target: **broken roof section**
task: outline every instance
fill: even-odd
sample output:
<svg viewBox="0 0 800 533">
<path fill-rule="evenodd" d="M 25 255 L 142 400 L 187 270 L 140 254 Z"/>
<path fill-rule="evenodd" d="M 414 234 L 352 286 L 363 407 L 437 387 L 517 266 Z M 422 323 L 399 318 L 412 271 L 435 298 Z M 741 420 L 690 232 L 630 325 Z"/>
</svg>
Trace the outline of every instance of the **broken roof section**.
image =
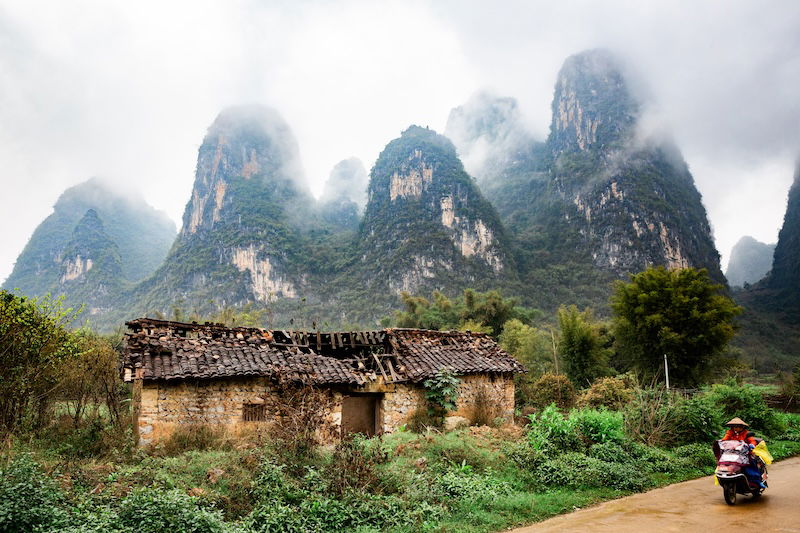
<svg viewBox="0 0 800 533">
<path fill-rule="evenodd" d="M 230 328 L 217 324 L 193 324 L 141 318 L 126 323 L 130 330 L 126 337 L 123 365 L 126 380 L 130 380 L 134 370 L 140 367 L 143 380 L 173 380 L 254 377 L 280 377 L 322 385 L 342 385 L 359 386 L 381 378 L 386 382 L 419 382 L 431 377 L 445 367 L 457 374 L 504 374 L 525 372 L 523 366 L 504 351 L 487 334 L 455 331 L 447 332 L 410 329 L 393 329 L 345 332 L 305 332 L 236 327 Z"/>
</svg>

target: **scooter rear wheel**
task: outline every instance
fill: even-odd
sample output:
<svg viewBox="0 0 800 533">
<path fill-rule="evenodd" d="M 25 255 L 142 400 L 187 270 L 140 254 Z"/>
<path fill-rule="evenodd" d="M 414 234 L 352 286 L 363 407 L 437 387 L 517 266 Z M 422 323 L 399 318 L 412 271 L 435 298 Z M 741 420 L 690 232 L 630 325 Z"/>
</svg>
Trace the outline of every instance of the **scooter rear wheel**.
<svg viewBox="0 0 800 533">
<path fill-rule="evenodd" d="M 729 505 L 735 505 L 737 496 L 736 487 L 736 483 L 728 483 L 723 486 L 723 492 L 725 501 Z"/>
</svg>

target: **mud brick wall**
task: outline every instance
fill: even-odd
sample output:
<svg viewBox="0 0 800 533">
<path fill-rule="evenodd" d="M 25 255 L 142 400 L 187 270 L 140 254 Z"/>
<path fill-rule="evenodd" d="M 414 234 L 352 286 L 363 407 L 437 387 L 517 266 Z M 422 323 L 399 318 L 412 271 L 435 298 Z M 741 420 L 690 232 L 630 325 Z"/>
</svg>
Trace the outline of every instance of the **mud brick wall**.
<svg viewBox="0 0 800 533">
<path fill-rule="evenodd" d="M 477 397 L 481 394 L 494 407 L 498 410 L 498 416 L 503 418 L 507 421 L 513 421 L 515 391 L 513 377 L 506 375 L 481 375 L 461 376 L 456 406 L 456 410 L 448 415 L 470 419 L 475 406 Z"/>
<path fill-rule="evenodd" d="M 269 424 L 274 418 L 275 414 L 271 406 L 281 399 L 265 377 L 236 379 L 166 382 L 145 382 L 142 387 L 140 412 L 138 422 L 139 445 L 150 445 L 166 438 L 180 425 L 191 424 L 220 424 L 234 434 L 256 426 Z M 338 436 L 341 419 L 341 393 L 330 391 L 331 407 L 326 425 L 319 429 L 321 438 L 329 441 L 333 435 Z M 267 416 L 266 422 L 244 422 L 243 417 L 244 404 L 266 404 Z"/>
<path fill-rule="evenodd" d="M 269 424 L 275 417 L 273 405 L 281 400 L 279 394 L 266 378 L 239 378 L 233 379 L 183 381 L 146 381 L 142 385 L 138 425 L 139 445 L 150 445 L 167 438 L 179 426 L 189 424 L 220 424 L 234 435 L 256 426 Z M 514 384 L 511 376 L 470 375 L 461 377 L 456 410 L 448 414 L 447 421 L 449 427 L 467 424 L 471 419 L 477 396 L 482 393 L 491 405 L 498 409 L 498 416 L 513 421 L 514 401 Z M 383 393 L 380 408 L 378 430 L 389 434 L 407 423 L 416 410 L 427 406 L 423 387 L 419 384 L 384 384 L 353 389 L 360 392 Z M 348 393 L 329 389 L 331 404 L 326 423 L 319 430 L 320 439 L 327 443 L 334 443 L 340 435 L 342 415 L 342 397 Z M 265 422 L 244 422 L 243 417 L 244 404 L 266 404 L 267 414 Z"/>
<path fill-rule="evenodd" d="M 477 397 L 481 394 L 498 410 L 497 416 L 504 418 L 508 422 L 513 421 L 515 392 L 513 378 L 509 376 L 469 375 L 458 378 L 460 382 L 455 411 L 448 413 L 446 421 L 450 427 L 469 423 L 473 414 Z M 401 384 L 393 385 L 393 390 L 385 392 L 382 407 L 382 429 L 384 433 L 390 433 L 397 430 L 401 426 L 408 423 L 410 418 L 418 408 L 427 408 L 424 389 L 421 385 Z"/>
</svg>

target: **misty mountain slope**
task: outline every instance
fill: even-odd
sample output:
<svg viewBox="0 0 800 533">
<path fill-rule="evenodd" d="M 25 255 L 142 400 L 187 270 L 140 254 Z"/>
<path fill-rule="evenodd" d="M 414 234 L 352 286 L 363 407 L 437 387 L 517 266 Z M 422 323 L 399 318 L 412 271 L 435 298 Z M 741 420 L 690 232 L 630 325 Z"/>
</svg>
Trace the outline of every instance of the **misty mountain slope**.
<svg viewBox="0 0 800 533">
<path fill-rule="evenodd" d="M 749 236 L 744 236 L 733 247 L 725 275 L 731 287 L 742 287 L 746 284 L 753 284 L 762 279 L 771 270 L 775 244 L 762 243 Z"/>
<path fill-rule="evenodd" d="M 314 202 L 305 185 L 297 144 L 289 127 L 276 111 L 259 105 L 228 108 L 220 113 L 209 129 L 199 150 L 193 191 L 185 210 L 181 232 L 164 263 L 149 280 L 136 290 L 135 298 L 140 309 L 165 311 L 176 305 L 203 312 L 250 303 L 266 304 L 276 299 L 295 298 L 302 292 L 314 270 L 307 254 L 305 231 L 315 228 Z"/>
<path fill-rule="evenodd" d="M 531 297 L 547 306 L 567 302 L 604 304 L 609 291 L 608 282 L 652 265 L 705 267 L 714 279 L 724 282 L 706 213 L 692 177 L 679 151 L 667 140 L 640 138 L 638 128 L 642 112 L 640 100 L 631 92 L 622 67 L 613 55 L 603 50 L 592 50 L 568 57 L 558 75 L 553 98 L 551 132 L 545 144 L 531 143 L 527 157 L 512 157 L 506 167 L 489 171 L 492 178 L 480 181 L 516 240 L 521 277 L 532 290 Z"/>
<path fill-rule="evenodd" d="M 798 163 L 793 182 L 788 194 L 788 201 L 782 228 L 775 246 L 770 272 L 761 280 L 734 292 L 735 299 L 745 310 L 739 321 L 741 326 L 739 333 L 734 339 L 734 345 L 753 358 L 754 365 L 761 371 L 791 371 L 798 363 L 798 347 L 800 343 L 800 163 Z M 764 259 L 762 253 L 759 257 L 760 264 Z"/>
<path fill-rule="evenodd" d="M 472 96 L 466 103 L 450 111 L 444 133 L 454 144 L 467 172 L 476 178 L 481 188 L 494 181 L 498 173 L 509 167 L 528 160 L 530 148 L 534 142 L 524 125 L 516 98 L 500 97 L 485 91 L 481 91 Z"/>
<path fill-rule="evenodd" d="M 797 300 L 800 295 L 800 163 L 798 163 L 793 183 L 789 191 L 787 207 L 782 228 L 781 228 L 775 250 L 771 273 L 768 279 L 768 285 L 771 289 L 779 291 L 783 300 L 792 300 L 795 307 L 800 306 Z"/>
<path fill-rule="evenodd" d="M 322 195 L 319 199 L 319 212 L 323 222 L 328 223 L 333 230 L 356 231 L 366 203 L 366 194 L 368 183 L 367 173 L 361 160 L 353 157 L 339 162 L 334 167 L 325 183 Z"/>
<path fill-rule="evenodd" d="M 397 139 L 390 142 L 380 155 L 371 172 L 368 201 L 358 238 L 358 247 L 366 283 L 376 291 L 389 291 L 397 295 L 400 291 L 421 292 L 438 289 L 451 293 L 470 286 L 485 287 L 498 284 L 501 280 L 515 277 L 515 268 L 504 229 L 493 207 L 483 196 L 471 177 L 466 173 L 452 143 L 446 138 L 426 128 L 411 126 Z"/>
<path fill-rule="evenodd" d="M 163 213 L 152 208 L 141 199 L 126 197 L 112 190 L 101 181 L 95 178 L 68 189 L 58 198 L 53 211 L 36 229 L 16 262 L 12 273 L 2 286 L 7 289 L 19 288 L 25 295 L 36 296 L 59 290 L 62 273 L 63 254 L 73 236 L 73 230 L 90 209 L 102 220 L 104 231 L 117 247 L 121 263 L 120 282 L 137 282 L 153 272 L 162 262 L 175 238 L 175 227 L 171 220 Z"/>
</svg>

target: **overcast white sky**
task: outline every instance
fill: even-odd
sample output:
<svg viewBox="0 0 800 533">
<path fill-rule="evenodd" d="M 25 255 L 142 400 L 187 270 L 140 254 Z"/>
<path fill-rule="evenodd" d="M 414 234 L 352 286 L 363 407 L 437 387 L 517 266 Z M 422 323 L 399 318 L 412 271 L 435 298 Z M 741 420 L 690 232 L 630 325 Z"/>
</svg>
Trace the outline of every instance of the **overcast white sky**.
<svg viewBox="0 0 800 533">
<path fill-rule="evenodd" d="M 795 160 L 800 151 L 800 8 L 798 1 L 591 1 L 340 1 L 135 1 L 82 0 L 42 2 L 0 0 L 0 160 L 2 164 L 0 216 L 0 280 L 7 278 L 20 251 L 63 190 L 92 176 L 102 176 L 126 189 L 140 191 L 150 204 L 168 213 L 178 225 L 192 186 L 196 153 L 207 127 L 222 107 L 240 103 L 263 103 L 279 110 L 295 131 L 310 184 L 318 192 L 333 165 L 348 156 L 358 156 L 369 169 L 383 146 L 413 122 L 443 131 L 449 111 L 481 88 L 518 98 L 531 130 L 544 140 L 550 124 L 550 105 L 557 71 L 567 55 L 601 45 L 623 54 L 642 75 L 691 168 L 709 214 L 724 267 L 732 245 L 744 234 L 773 243 L 781 225 Z"/>
</svg>

